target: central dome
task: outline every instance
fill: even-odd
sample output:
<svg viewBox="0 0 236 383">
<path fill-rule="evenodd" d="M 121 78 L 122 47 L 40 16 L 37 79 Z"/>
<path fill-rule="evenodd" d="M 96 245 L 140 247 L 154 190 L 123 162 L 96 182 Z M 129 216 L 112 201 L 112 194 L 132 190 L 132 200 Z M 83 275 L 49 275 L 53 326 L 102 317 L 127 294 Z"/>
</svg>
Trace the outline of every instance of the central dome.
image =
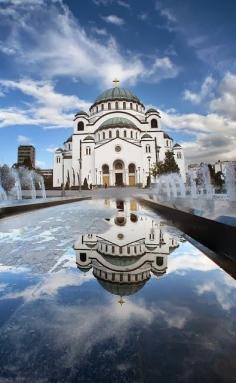
<svg viewBox="0 0 236 383">
<path fill-rule="evenodd" d="M 126 89 L 119 87 L 114 87 L 107 90 L 106 90 L 96 98 L 95 103 L 96 104 L 101 102 L 105 102 L 111 100 L 122 100 L 131 101 L 135 102 L 140 103 L 140 102 L 139 98 L 130 91 Z"/>
<path fill-rule="evenodd" d="M 112 117 L 114 118 L 110 118 L 102 123 L 100 127 L 101 128 L 116 126 L 117 127 L 127 127 L 136 128 L 136 126 L 131 121 L 126 118 L 120 117 Z"/>
</svg>

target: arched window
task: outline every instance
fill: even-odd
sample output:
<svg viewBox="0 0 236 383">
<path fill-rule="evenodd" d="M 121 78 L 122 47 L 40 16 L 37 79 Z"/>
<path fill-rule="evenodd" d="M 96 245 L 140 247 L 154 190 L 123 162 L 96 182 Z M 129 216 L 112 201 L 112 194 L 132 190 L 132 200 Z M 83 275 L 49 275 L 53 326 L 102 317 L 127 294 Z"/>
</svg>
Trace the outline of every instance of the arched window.
<svg viewBox="0 0 236 383">
<path fill-rule="evenodd" d="M 119 109 L 119 105 L 117 101 L 115 103 L 115 109 Z"/>
<path fill-rule="evenodd" d="M 135 164 L 131 163 L 130 165 L 129 163 L 128 169 L 129 173 L 135 173 Z"/>
<path fill-rule="evenodd" d="M 136 104 L 136 111 L 138 111 L 138 104 Z"/>
<path fill-rule="evenodd" d="M 108 110 L 111 110 L 111 103 L 109 101 L 108 106 Z"/>
<path fill-rule="evenodd" d="M 156 119 L 152 119 L 151 122 L 151 128 L 157 128 L 158 127 L 158 123 Z"/>
<path fill-rule="evenodd" d="M 101 107 L 102 110 L 104 110 L 104 104 L 102 104 Z"/>
<path fill-rule="evenodd" d="M 136 131 L 136 140 L 138 137 L 138 133 Z"/>
<path fill-rule="evenodd" d="M 103 133 L 103 139 L 105 139 L 106 138 L 105 133 L 104 131 Z"/>
<path fill-rule="evenodd" d="M 105 163 L 102 167 L 102 173 L 105 174 L 109 174 L 109 166 L 106 164 Z"/>
<path fill-rule="evenodd" d="M 166 146 L 169 146 L 169 143 L 167 139 L 166 142 Z"/>
<path fill-rule="evenodd" d="M 98 106 L 96 106 L 96 113 L 98 113 Z"/>
<path fill-rule="evenodd" d="M 123 163 L 120 161 L 116 161 L 115 166 L 115 170 L 122 170 L 123 168 Z"/>
<path fill-rule="evenodd" d="M 116 137 L 119 137 L 119 130 L 116 130 Z"/>
<path fill-rule="evenodd" d="M 131 129 L 130 136 L 132 139 L 133 137 L 133 131 Z"/>
<path fill-rule="evenodd" d="M 86 155 L 91 155 L 91 148 L 90 147 L 86 147 Z"/>
<path fill-rule="evenodd" d="M 127 136 L 127 132 L 128 131 L 124 130 L 124 135 L 125 139 Z"/>
<path fill-rule="evenodd" d="M 77 131 L 83 131 L 84 129 L 84 122 L 80 121 L 77 126 Z"/>
<path fill-rule="evenodd" d="M 100 141 L 100 134 L 98 134 L 98 141 Z"/>
<path fill-rule="evenodd" d="M 82 262 L 86 262 L 86 253 L 80 253 L 80 261 Z"/>
<path fill-rule="evenodd" d="M 163 257 L 156 257 L 156 262 L 157 266 L 162 266 L 163 264 Z"/>
<path fill-rule="evenodd" d="M 133 109 L 133 105 L 134 104 L 130 103 L 130 109 Z"/>
<path fill-rule="evenodd" d="M 177 158 L 180 159 L 182 158 L 181 152 L 177 152 Z"/>
<path fill-rule="evenodd" d="M 146 147 L 146 153 L 150 153 L 151 152 L 151 148 L 149 144 L 147 144 Z"/>
<path fill-rule="evenodd" d="M 109 138 L 112 138 L 112 131 L 110 129 L 109 134 Z"/>
<path fill-rule="evenodd" d="M 57 157 L 57 163 L 60 163 L 60 157 Z"/>
<path fill-rule="evenodd" d="M 125 111 L 126 107 L 126 102 L 123 102 L 123 108 Z"/>
</svg>

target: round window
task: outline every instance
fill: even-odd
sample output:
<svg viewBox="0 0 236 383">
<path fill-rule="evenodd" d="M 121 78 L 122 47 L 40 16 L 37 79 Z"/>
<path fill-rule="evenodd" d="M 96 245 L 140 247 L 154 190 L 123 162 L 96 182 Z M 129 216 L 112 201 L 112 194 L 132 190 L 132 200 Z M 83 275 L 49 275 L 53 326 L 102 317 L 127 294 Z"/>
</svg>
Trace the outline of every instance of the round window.
<svg viewBox="0 0 236 383">
<path fill-rule="evenodd" d="M 115 150 L 116 152 L 120 152 L 121 151 L 121 147 L 122 146 L 119 145 L 115 146 Z"/>
<path fill-rule="evenodd" d="M 121 233 L 120 232 L 117 236 L 119 240 L 120 238 L 120 240 L 124 238 L 124 235 Z"/>
</svg>

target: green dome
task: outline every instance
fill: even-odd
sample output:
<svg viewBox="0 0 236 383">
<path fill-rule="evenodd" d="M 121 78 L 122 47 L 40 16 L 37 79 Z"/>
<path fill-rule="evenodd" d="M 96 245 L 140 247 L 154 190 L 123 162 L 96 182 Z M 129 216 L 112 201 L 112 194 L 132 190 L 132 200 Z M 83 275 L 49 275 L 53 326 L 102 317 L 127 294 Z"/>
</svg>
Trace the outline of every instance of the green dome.
<svg viewBox="0 0 236 383">
<path fill-rule="evenodd" d="M 149 108 L 145 113 L 145 114 L 152 113 L 158 113 L 159 115 L 159 112 L 154 108 Z"/>
<path fill-rule="evenodd" d="M 126 118 L 120 117 L 112 117 L 114 118 L 110 118 L 102 123 L 100 127 L 101 128 L 116 126 L 121 127 L 136 127 L 135 124 Z"/>
<path fill-rule="evenodd" d="M 96 104 L 101 102 L 105 102 L 111 100 L 123 100 L 136 102 L 140 103 L 140 101 L 138 97 L 136 96 L 130 91 L 126 89 L 118 87 L 114 87 L 105 91 L 96 98 L 95 103 Z"/>
<path fill-rule="evenodd" d="M 100 284 L 104 289 L 112 294 L 120 296 L 128 296 L 136 293 L 141 289 L 142 289 L 145 284 L 147 280 L 139 282 L 133 283 L 122 283 L 106 281 L 99 278 L 97 278 L 97 279 Z"/>
</svg>

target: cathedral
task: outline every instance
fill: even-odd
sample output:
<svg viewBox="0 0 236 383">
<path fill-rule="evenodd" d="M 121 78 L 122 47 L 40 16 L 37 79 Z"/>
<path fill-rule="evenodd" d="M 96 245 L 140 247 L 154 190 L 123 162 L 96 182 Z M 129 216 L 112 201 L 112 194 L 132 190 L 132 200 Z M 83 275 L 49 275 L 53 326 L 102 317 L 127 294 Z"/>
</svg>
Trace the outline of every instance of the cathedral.
<svg viewBox="0 0 236 383">
<path fill-rule="evenodd" d="M 88 185 L 99 186 L 145 186 L 152 166 L 159 161 L 164 161 L 166 151 L 172 151 L 180 172 L 185 181 L 185 169 L 183 149 L 178 143 L 174 143 L 172 138 L 161 129 L 161 117 L 159 111 L 153 108 L 147 109 L 139 98 L 130 91 L 118 86 L 118 81 L 114 80 L 115 86 L 99 95 L 91 106 L 88 113 L 84 111 L 78 112 L 74 118 L 73 134 L 65 141 L 63 147 L 56 150 L 54 155 L 53 186 L 58 187 L 65 185 L 72 187 L 80 187 L 87 181 Z"/>
</svg>

